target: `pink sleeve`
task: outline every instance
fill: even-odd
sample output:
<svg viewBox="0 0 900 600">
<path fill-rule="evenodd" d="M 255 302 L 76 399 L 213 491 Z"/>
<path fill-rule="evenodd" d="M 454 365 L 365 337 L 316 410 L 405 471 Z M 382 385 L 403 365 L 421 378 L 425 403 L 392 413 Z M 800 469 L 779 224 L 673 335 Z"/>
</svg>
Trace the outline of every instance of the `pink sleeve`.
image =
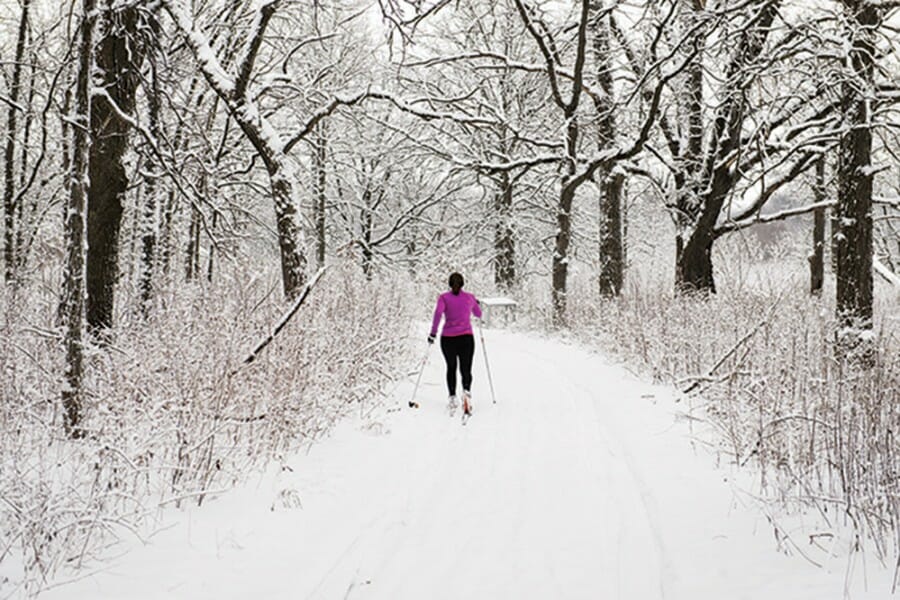
<svg viewBox="0 0 900 600">
<path fill-rule="evenodd" d="M 473 294 L 474 305 L 473 306 L 473 313 L 478 319 L 482 318 L 482 311 L 480 305 L 480 304 Z"/>
<path fill-rule="evenodd" d="M 436 336 L 439 324 L 445 310 L 445 305 L 442 294 L 438 299 L 434 312 L 431 331 L 431 336 Z"/>
</svg>

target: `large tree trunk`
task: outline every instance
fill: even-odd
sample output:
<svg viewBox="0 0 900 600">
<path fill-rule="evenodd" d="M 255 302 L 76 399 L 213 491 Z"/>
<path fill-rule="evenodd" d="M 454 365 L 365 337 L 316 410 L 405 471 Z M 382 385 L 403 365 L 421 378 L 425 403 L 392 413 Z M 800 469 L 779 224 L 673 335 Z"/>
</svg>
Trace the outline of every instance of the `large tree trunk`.
<svg viewBox="0 0 900 600">
<path fill-rule="evenodd" d="M 284 293 L 287 298 L 292 300 L 300 293 L 305 282 L 306 259 L 303 250 L 299 245 L 303 237 L 297 219 L 297 209 L 294 202 L 293 183 L 290 178 L 284 172 L 283 166 L 277 162 L 270 167 L 269 172 L 274 201 L 281 260 L 283 288 Z"/>
<path fill-rule="evenodd" d="M 148 316 L 153 294 L 153 283 L 156 266 L 157 233 L 158 227 L 158 190 L 161 171 L 152 164 L 156 159 L 151 156 L 147 169 L 147 175 L 145 179 L 145 199 L 141 216 L 141 247 L 139 284 L 141 313 Z M 150 56 L 151 73 L 151 86 L 147 93 L 149 128 L 156 144 L 161 140 L 160 107 L 160 93 L 156 57 Z"/>
<path fill-rule="evenodd" d="M 579 125 L 573 109 L 569 107 L 565 112 L 567 125 L 565 143 L 567 158 L 565 162 L 566 176 L 560 179 L 559 201 L 557 208 L 557 227 L 552 265 L 551 315 L 553 327 L 565 327 L 567 323 L 567 293 L 569 254 L 569 248 L 571 240 L 571 212 L 577 186 L 571 181 L 576 172 L 576 162 Z"/>
<path fill-rule="evenodd" d="M 83 0 L 83 12 L 76 93 L 75 119 L 79 122 L 79 126 L 73 128 L 73 158 L 71 184 L 66 213 L 66 260 L 63 287 L 63 312 L 65 331 L 64 337 L 66 350 L 65 384 L 61 396 L 64 415 L 64 427 L 69 437 L 81 437 L 82 385 L 84 370 L 83 357 L 85 306 L 85 205 L 89 180 L 88 158 L 91 142 L 88 126 L 91 114 L 91 76 L 93 64 L 93 31 L 95 0 Z"/>
<path fill-rule="evenodd" d="M 30 0 L 24 0 L 22 5 L 13 67 L 12 80 L 9 93 L 9 106 L 7 116 L 6 143 L 4 150 L 4 190 L 3 194 L 5 217 L 4 242 L 5 280 L 9 282 L 14 280 L 18 261 L 16 254 L 16 243 L 17 227 L 21 227 L 21 223 L 16 223 L 16 214 L 22 210 L 14 204 L 15 186 L 15 152 L 16 148 L 18 103 L 20 96 L 22 71 L 27 35 Z"/>
<path fill-rule="evenodd" d="M 494 197 L 494 212 L 496 221 L 494 235 L 494 279 L 498 289 L 508 290 L 514 286 L 516 278 L 516 264 L 514 231 L 512 226 L 513 218 L 513 187 L 509 173 L 504 171 L 499 176 L 497 190 Z"/>
<path fill-rule="evenodd" d="M 600 230 L 600 271 L 598 280 L 600 296 L 605 297 L 615 297 L 619 295 L 623 286 L 624 276 L 624 257 L 622 203 L 622 193 L 624 182 L 624 177 L 621 173 L 613 172 L 603 172 L 601 181 Z"/>
<path fill-rule="evenodd" d="M 845 0 L 851 37 L 850 62 L 851 73 L 846 73 L 841 88 L 842 97 L 841 104 L 845 130 L 839 142 L 837 223 L 839 228 L 837 243 L 837 315 L 841 329 L 841 340 L 846 348 L 853 349 L 867 338 L 873 326 L 873 246 L 872 195 L 873 173 L 871 167 L 872 142 L 870 92 L 874 87 L 875 31 L 880 23 L 879 9 L 865 3 Z"/>
<path fill-rule="evenodd" d="M 599 292 L 602 297 L 617 297 L 622 289 L 624 274 L 624 259 L 622 227 L 622 204 L 623 176 L 612 169 L 602 169 L 599 173 L 600 188 L 599 211 L 599 260 L 600 270 L 598 278 Z M 610 45 L 610 34 L 608 20 L 603 18 L 604 12 L 601 6 L 595 6 L 592 10 L 593 50 L 596 67 L 596 79 L 604 95 L 603 101 L 595 98 L 595 105 L 598 115 L 597 131 L 598 139 L 598 148 L 601 152 L 615 145 L 617 134 L 617 126 L 613 109 L 614 103 L 614 94 Z"/>
<path fill-rule="evenodd" d="M 128 146 L 129 125 L 116 115 L 116 106 L 127 114 L 134 112 L 136 91 L 140 78 L 140 70 L 146 47 L 138 41 L 138 25 L 142 9 L 135 7 L 107 10 L 104 16 L 105 33 L 97 48 L 97 64 L 102 88 L 115 103 L 115 107 L 103 96 L 98 96 L 93 104 L 91 116 L 91 130 L 94 141 L 91 147 L 87 237 L 88 244 L 87 263 L 87 324 L 94 333 L 113 327 L 114 291 L 118 276 L 118 249 L 124 198 L 128 185 L 128 179 L 123 159 Z"/>
<path fill-rule="evenodd" d="M 689 68 L 686 93 L 687 99 L 687 116 L 688 142 L 679 162 L 680 173 L 676 173 L 677 212 L 675 216 L 676 226 L 676 291 L 690 288 L 684 276 L 696 271 L 700 271 L 690 276 L 693 282 L 709 281 L 714 290 L 711 256 L 711 248 L 689 261 L 692 265 L 683 269 L 684 260 L 685 234 L 689 229 L 691 221 L 697 219 L 699 214 L 697 175 L 702 168 L 703 143 L 703 54 L 698 51 Z M 698 36 L 694 43 L 700 45 L 704 43 L 703 36 Z M 699 239 L 691 250 L 697 254 Z"/>
<path fill-rule="evenodd" d="M 746 90 L 755 76 L 753 70 L 748 68 L 763 52 L 781 0 L 768 0 L 753 9 L 759 11 L 740 35 L 740 39 L 727 69 L 726 84 L 727 95 L 719 105 L 713 127 L 712 138 L 702 170 L 698 164 L 700 157 L 693 154 L 702 146 L 702 129 L 698 126 L 702 113 L 698 106 L 702 97 L 702 71 L 691 70 L 689 77 L 689 160 L 683 161 L 687 165 L 694 165 L 694 176 L 686 179 L 690 193 L 686 197 L 682 212 L 690 217 L 690 234 L 684 245 L 676 273 L 676 292 L 716 292 L 712 262 L 712 249 L 716 236 L 715 227 L 725 202 L 740 175 L 739 170 L 728 160 L 741 146 L 741 136 L 746 116 Z"/>
<path fill-rule="evenodd" d="M 713 270 L 712 255 L 713 238 L 711 228 L 697 227 L 688 238 L 682 249 L 676 273 L 677 291 L 681 293 L 699 292 L 704 293 L 716 293 Z"/>
<path fill-rule="evenodd" d="M 567 282 L 569 257 L 568 253 L 571 237 L 571 209 L 576 190 L 568 185 L 561 185 L 559 204 L 557 210 L 557 227 L 552 265 L 552 290 L 551 294 L 552 306 L 552 324 L 556 327 L 565 327 L 567 323 Z"/>
<path fill-rule="evenodd" d="M 226 103 L 231 114 L 264 163 L 269 176 L 277 228 L 284 294 L 290 300 L 300 293 L 305 279 L 306 257 L 303 247 L 303 234 L 298 222 L 293 183 L 295 178 L 289 173 L 284 142 L 258 106 L 249 91 L 253 67 L 267 27 L 280 3 L 276 1 L 261 4 L 258 8 L 256 26 L 250 31 L 235 78 L 229 77 L 207 38 L 196 26 L 186 6 L 179 0 L 162 0 L 164 5 L 184 35 L 206 80 L 219 98 Z"/>
<path fill-rule="evenodd" d="M 824 279 L 825 222 L 826 218 L 826 210 L 823 206 L 814 210 L 813 239 L 813 249 L 809 258 L 810 264 L 810 291 L 812 295 L 821 295 Z M 826 199 L 825 178 L 825 160 L 823 155 L 817 160 L 816 169 L 816 178 L 814 200 L 818 204 Z"/>
</svg>

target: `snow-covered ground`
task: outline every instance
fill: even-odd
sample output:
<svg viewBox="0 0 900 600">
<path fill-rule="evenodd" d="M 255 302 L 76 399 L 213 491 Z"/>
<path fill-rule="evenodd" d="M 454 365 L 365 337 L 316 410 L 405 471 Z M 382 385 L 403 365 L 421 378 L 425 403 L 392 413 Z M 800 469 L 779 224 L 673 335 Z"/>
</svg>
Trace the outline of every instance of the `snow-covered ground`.
<svg viewBox="0 0 900 600">
<path fill-rule="evenodd" d="M 406 409 L 413 382 L 400 385 L 386 412 L 377 420 L 347 422 L 307 453 L 289 459 L 284 466 L 195 510 L 173 513 L 174 525 L 78 581 L 51 589 L 41 597 L 47 600 L 104 599 L 518 599 L 522 598 L 798 600 L 809 599 L 888 599 L 891 573 L 871 559 L 856 564 L 846 587 L 848 560 L 842 555 L 829 559 L 797 532 L 796 544 L 824 568 L 815 567 L 794 548 L 791 556 L 777 552 L 772 526 L 732 479 L 732 474 L 693 442 L 688 422 L 668 391 L 641 382 L 596 354 L 558 341 L 492 330 L 485 332 L 498 401 L 491 404 L 480 348 L 475 358 L 475 414 L 466 427 L 446 415 L 442 365 L 438 349 L 434 347 L 418 395 L 422 409 Z"/>
</svg>

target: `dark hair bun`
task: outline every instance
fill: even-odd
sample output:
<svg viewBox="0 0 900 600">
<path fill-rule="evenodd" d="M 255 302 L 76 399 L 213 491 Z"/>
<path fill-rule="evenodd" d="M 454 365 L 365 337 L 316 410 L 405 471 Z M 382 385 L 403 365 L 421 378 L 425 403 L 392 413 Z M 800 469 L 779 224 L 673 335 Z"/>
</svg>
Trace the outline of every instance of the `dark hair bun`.
<svg viewBox="0 0 900 600">
<path fill-rule="evenodd" d="M 450 275 L 449 280 L 449 285 L 451 289 L 454 294 L 458 294 L 460 290 L 464 284 L 464 278 L 459 272 L 455 272 Z"/>
</svg>

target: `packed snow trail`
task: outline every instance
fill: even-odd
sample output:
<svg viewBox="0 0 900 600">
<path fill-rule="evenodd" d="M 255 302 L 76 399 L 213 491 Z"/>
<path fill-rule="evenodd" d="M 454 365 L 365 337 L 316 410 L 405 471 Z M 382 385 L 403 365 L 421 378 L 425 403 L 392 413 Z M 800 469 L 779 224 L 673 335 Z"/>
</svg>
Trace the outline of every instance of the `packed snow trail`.
<svg viewBox="0 0 900 600">
<path fill-rule="evenodd" d="M 379 425 L 347 422 L 305 454 L 286 461 L 289 468 L 268 474 L 196 510 L 177 514 L 177 524 L 88 577 L 49 591 L 47 599 L 418 599 L 612 599 L 645 600 L 835 599 L 844 597 L 845 558 L 820 570 L 799 556 L 776 553 L 772 528 L 755 507 L 744 505 L 724 470 L 716 470 L 711 457 L 692 448 L 689 428 L 667 390 L 642 383 L 601 357 L 556 341 L 492 330 L 485 332 L 498 403 L 491 404 L 482 356 L 475 356 L 474 415 L 465 427 L 447 416 L 442 359 L 434 347 L 417 396 L 421 409 L 407 409 L 414 382 L 400 385 Z M 889 573 L 874 569 L 869 561 L 869 592 L 860 590 L 863 576 L 855 575 L 852 598 L 887 598 Z M 283 499 L 297 495 L 302 507 L 285 508 Z"/>
</svg>

